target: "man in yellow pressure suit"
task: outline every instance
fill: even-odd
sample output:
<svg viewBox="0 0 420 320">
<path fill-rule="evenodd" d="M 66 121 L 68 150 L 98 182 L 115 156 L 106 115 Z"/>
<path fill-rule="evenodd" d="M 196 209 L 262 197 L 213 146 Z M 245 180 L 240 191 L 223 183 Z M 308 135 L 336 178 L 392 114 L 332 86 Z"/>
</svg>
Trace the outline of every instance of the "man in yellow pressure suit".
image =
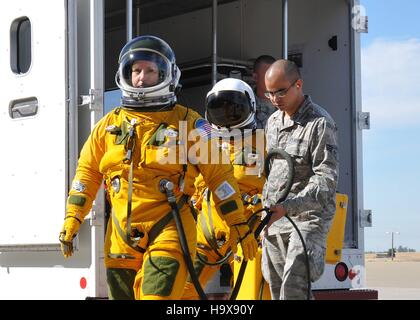
<svg viewBox="0 0 420 320">
<path fill-rule="evenodd" d="M 216 83 L 206 96 L 206 118 L 219 133 L 219 141 L 223 150 L 227 152 L 227 160 L 233 164 L 234 170 L 234 176 L 238 184 L 245 209 L 245 215 L 251 229 L 255 230 L 260 220 L 261 214 L 254 214 L 262 208 L 260 197 L 265 181 L 263 173 L 264 149 L 264 130 L 256 131 L 256 101 L 252 88 L 242 80 L 230 78 L 226 78 Z M 198 218 L 197 233 L 197 256 L 194 264 L 201 286 L 204 287 L 220 267 L 229 249 L 228 241 L 232 236 L 229 227 L 216 210 L 217 199 L 207 187 L 201 175 L 196 180 L 195 206 L 202 211 Z M 183 299 L 198 299 L 198 294 L 190 278 L 185 287 Z M 234 257 L 230 256 L 228 260 L 232 267 Z"/>
<path fill-rule="evenodd" d="M 166 42 L 154 36 L 140 36 L 127 43 L 120 53 L 116 83 L 122 91 L 122 106 L 115 109 L 98 122 L 82 149 L 77 169 L 67 201 L 66 216 L 60 236 L 64 257 L 72 256 L 73 250 L 72 241 L 89 211 L 103 179 L 106 183 L 112 208 L 112 215 L 108 223 L 105 242 L 105 261 L 109 298 L 114 299 L 178 299 L 182 296 L 188 272 L 182 251 L 177 230 L 163 186 L 169 181 L 175 185 L 174 191 L 191 258 L 195 258 L 196 236 L 196 223 L 188 199 L 193 195 L 195 178 L 201 173 L 214 196 L 216 208 L 231 229 L 231 245 L 234 251 L 240 241 L 245 259 L 253 259 L 257 249 L 257 244 L 247 225 L 240 193 L 230 164 L 213 164 L 201 161 L 203 154 L 222 151 L 210 147 L 212 143 L 210 125 L 195 112 L 176 103 L 176 95 L 179 90 L 180 71 L 176 65 L 174 53 Z M 197 138 L 201 144 L 197 151 Z"/>
</svg>

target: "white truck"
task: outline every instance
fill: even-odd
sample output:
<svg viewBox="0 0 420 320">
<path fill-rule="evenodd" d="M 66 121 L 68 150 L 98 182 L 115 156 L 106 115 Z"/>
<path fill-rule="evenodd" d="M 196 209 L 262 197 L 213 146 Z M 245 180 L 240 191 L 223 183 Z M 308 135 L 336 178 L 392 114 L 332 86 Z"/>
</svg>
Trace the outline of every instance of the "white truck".
<svg viewBox="0 0 420 320">
<path fill-rule="evenodd" d="M 360 73 L 360 33 L 366 31 L 366 18 L 361 16 L 357 0 L 234 0 L 143 0 L 139 1 L 83 0 L 15 0 L 0 11 L 0 103 L 1 167 L 3 171 L 0 187 L 1 202 L 0 219 L 0 299 L 78 299 L 107 297 L 103 245 L 107 214 L 103 189 L 99 192 L 91 212 L 76 240 L 78 249 L 72 258 L 64 259 L 60 251 L 58 236 L 64 219 L 66 197 L 77 163 L 79 152 L 92 127 L 104 114 L 119 104 L 120 93 L 114 82 L 119 51 L 129 38 L 143 34 L 152 34 L 161 37 L 173 47 L 182 72 L 180 102 L 202 113 L 205 94 L 216 80 L 229 76 L 239 77 L 251 83 L 251 62 L 261 54 L 269 54 L 277 58 L 288 57 L 299 64 L 304 81 L 304 91 L 332 115 L 339 127 L 340 161 L 340 176 L 338 191 L 349 196 L 342 260 L 347 268 L 327 265 L 323 277 L 312 286 L 319 298 L 374 297 L 369 290 L 356 290 L 364 287 L 364 228 L 371 225 L 371 212 L 363 208 L 362 130 L 369 127 L 369 114 L 362 112 Z M 208 295 L 228 290 L 217 284 L 218 275 L 206 289 Z"/>
</svg>

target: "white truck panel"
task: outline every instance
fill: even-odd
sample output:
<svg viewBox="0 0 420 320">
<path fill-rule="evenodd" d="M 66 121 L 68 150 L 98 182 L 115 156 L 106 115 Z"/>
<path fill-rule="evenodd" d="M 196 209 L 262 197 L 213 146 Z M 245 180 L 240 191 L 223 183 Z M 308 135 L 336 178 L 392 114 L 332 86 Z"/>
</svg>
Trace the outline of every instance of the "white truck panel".
<svg viewBox="0 0 420 320">
<path fill-rule="evenodd" d="M 0 185 L 2 201 L 0 232 L 0 246 L 12 246 L 18 244 L 53 244 L 58 242 L 58 235 L 63 220 L 65 204 L 66 176 L 66 131 L 66 50 L 66 30 L 65 21 L 66 13 L 64 1 L 50 0 L 43 1 L 41 6 L 39 2 L 27 0 L 18 0 L 0 12 L 0 30 L 10 30 L 13 21 L 20 17 L 28 17 L 31 24 L 32 63 L 27 73 L 18 75 L 13 73 L 10 66 L 10 36 L 0 37 L 0 81 L 2 88 L 0 103 L 3 107 L 0 116 L 0 134 L 2 138 L 1 146 L 3 151 L 0 160 L 0 166 L 6 170 Z M 8 107 L 11 101 L 35 96 L 38 101 L 38 111 L 35 116 L 13 119 L 9 116 Z M 46 8 L 55 14 L 48 15 L 48 24 L 44 14 Z"/>
<path fill-rule="evenodd" d="M 53 268 L 15 268 L 11 269 L 7 268 L 0 268 L 0 279 L 2 288 L 8 288 L 4 290 L 0 290 L 0 300 L 25 300 L 29 299 L 44 300 L 68 300 L 79 299 L 82 297 L 89 296 L 89 292 L 94 284 L 89 277 L 89 269 L 80 269 L 72 268 L 57 267 Z M 83 278 L 85 279 L 86 287 L 82 288 L 81 286 L 84 282 Z"/>
</svg>

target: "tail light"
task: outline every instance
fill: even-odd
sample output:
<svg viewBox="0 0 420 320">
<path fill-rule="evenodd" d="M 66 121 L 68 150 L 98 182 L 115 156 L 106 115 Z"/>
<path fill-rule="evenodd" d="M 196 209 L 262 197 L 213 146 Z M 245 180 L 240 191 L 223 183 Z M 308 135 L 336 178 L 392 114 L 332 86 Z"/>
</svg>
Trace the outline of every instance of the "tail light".
<svg viewBox="0 0 420 320">
<path fill-rule="evenodd" d="M 85 277 L 82 277 L 80 280 L 80 287 L 83 289 L 85 289 L 87 285 L 87 281 Z"/>
<path fill-rule="evenodd" d="M 334 272 L 335 276 L 338 281 L 342 282 L 346 280 L 349 274 L 349 272 L 348 268 L 346 264 L 342 262 L 340 262 L 335 266 L 335 270 Z"/>
</svg>

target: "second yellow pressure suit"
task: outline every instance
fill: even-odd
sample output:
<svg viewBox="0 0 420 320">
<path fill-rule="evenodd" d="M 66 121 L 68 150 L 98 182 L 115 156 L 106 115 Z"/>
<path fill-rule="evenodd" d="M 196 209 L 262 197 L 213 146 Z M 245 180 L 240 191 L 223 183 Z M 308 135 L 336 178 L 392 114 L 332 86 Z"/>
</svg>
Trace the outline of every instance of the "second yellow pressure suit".
<svg viewBox="0 0 420 320">
<path fill-rule="evenodd" d="M 196 187 L 196 192 L 194 195 L 195 205 L 201 212 L 198 217 L 197 232 L 197 253 L 201 258 L 196 257 L 194 265 L 199 278 L 200 283 L 203 288 L 220 268 L 222 265 L 206 265 L 202 260 L 213 263 L 221 259 L 225 256 L 229 249 L 228 241 L 230 237 L 230 229 L 217 210 L 217 199 L 207 187 L 203 178 L 200 174 L 195 183 Z M 245 209 L 244 214 L 249 224 L 249 227 L 254 230 L 259 225 L 261 214 L 254 215 L 258 210 L 262 209 L 261 199 L 260 198 L 265 181 L 265 177 L 263 173 L 264 149 L 262 143 L 260 150 L 257 147 L 255 130 L 251 137 L 243 139 L 243 143 L 235 145 L 234 141 L 220 143 L 224 151 L 229 153 L 229 157 L 234 169 L 234 176 L 238 184 L 241 196 Z M 190 278 L 186 284 L 183 299 L 198 299 L 199 297 Z M 228 260 L 233 269 L 233 256 Z"/>
</svg>

